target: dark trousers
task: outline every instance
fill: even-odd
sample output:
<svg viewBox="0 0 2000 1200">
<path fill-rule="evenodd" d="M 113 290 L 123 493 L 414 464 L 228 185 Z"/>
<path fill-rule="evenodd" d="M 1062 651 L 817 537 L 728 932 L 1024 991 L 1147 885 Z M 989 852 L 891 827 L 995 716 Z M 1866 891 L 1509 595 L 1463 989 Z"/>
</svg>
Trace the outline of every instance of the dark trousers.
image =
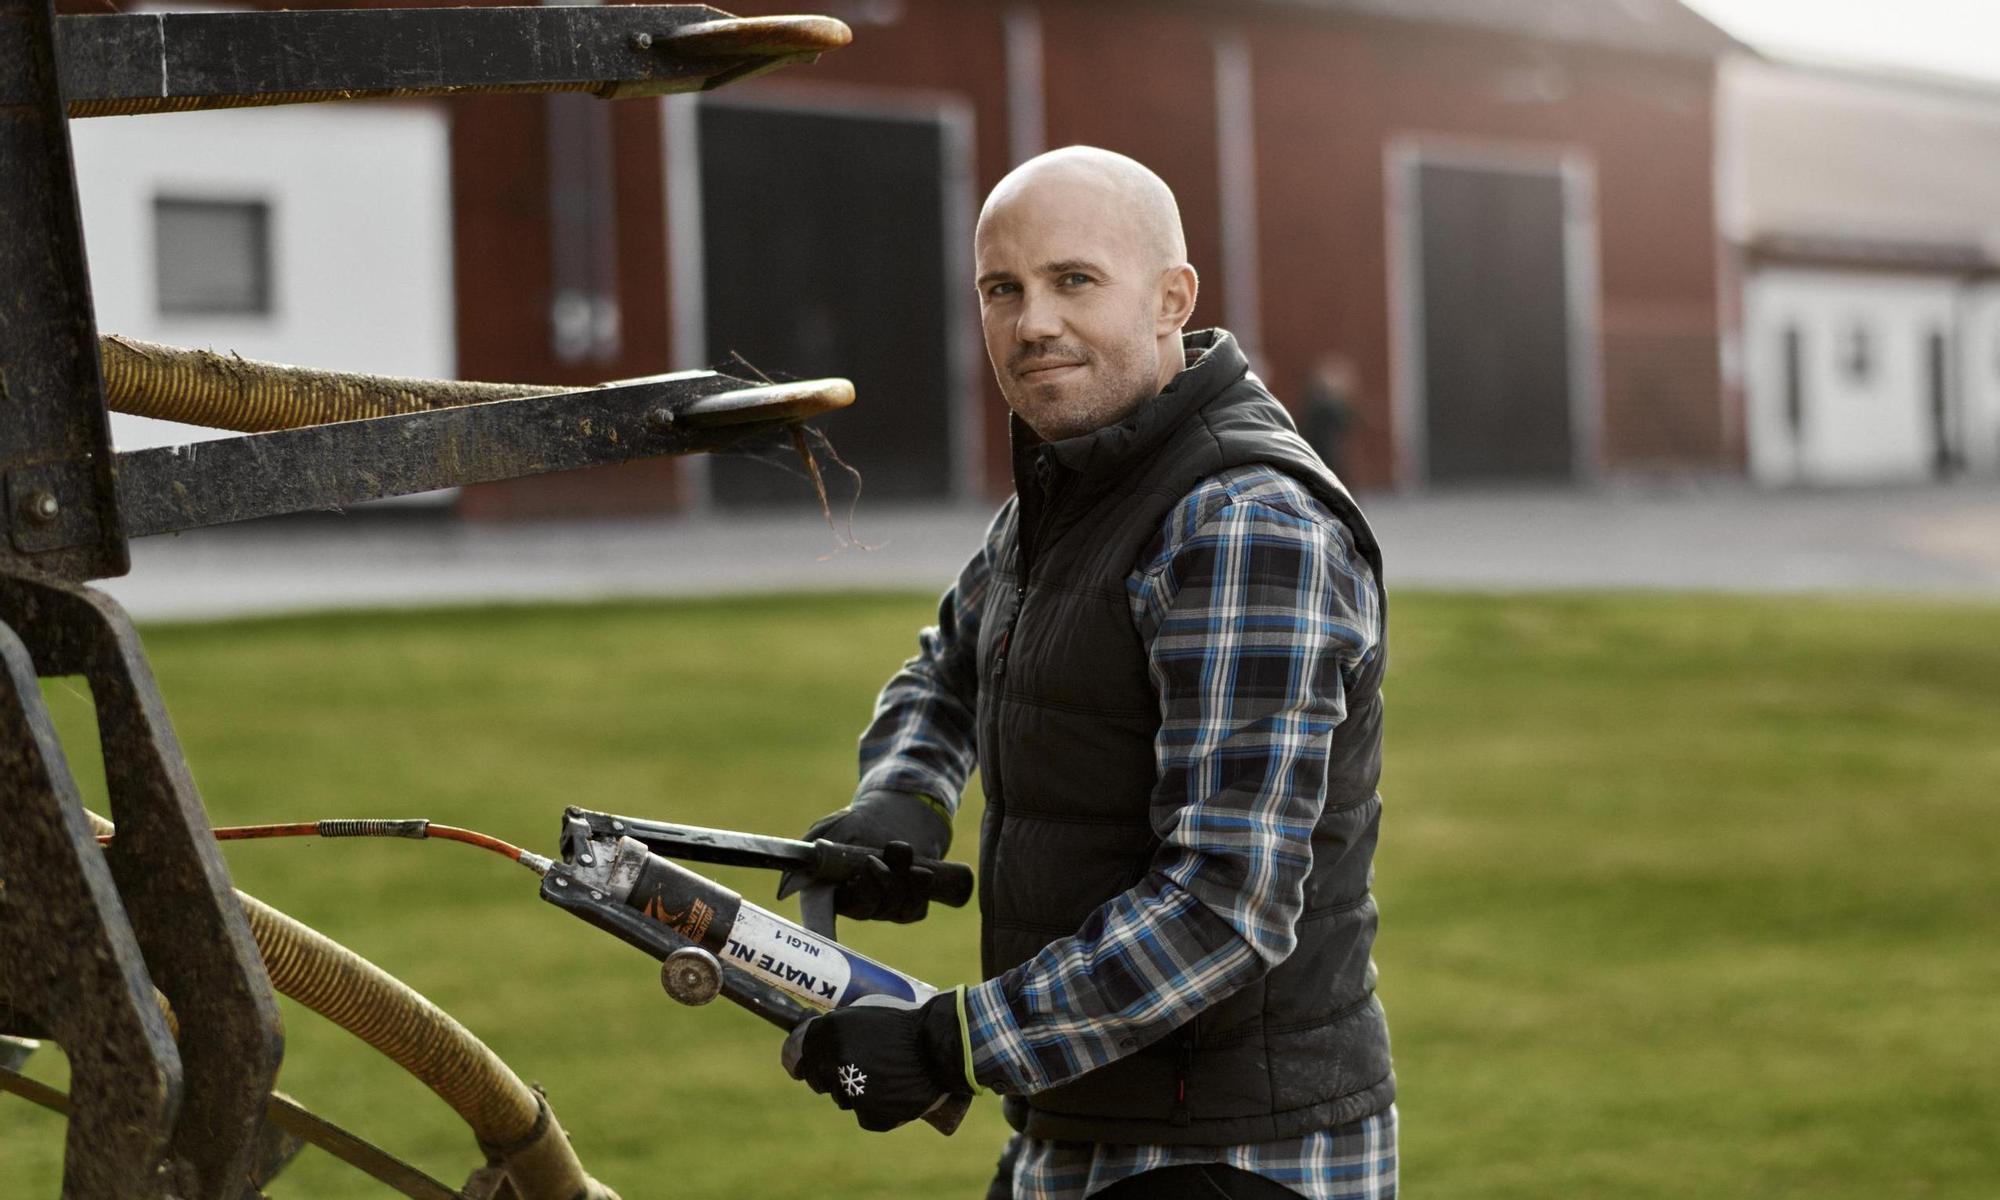
<svg viewBox="0 0 2000 1200">
<path fill-rule="evenodd" d="M 1092 1200 L 1298 1200 L 1297 1193 L 1260 1176 L 1218 1163 L 1161 1168 L 1129 1178 L 1093 1195 Z M 1010 1200 L 1018 1141 L 1010 1141 L 987 1193 L 987 1200 Z"/>
<path fill-rule="evenodd" d="M 1299 1200 L 1297 1193 L 1266 1178 L 1223 1164 L 1203 1164 L 1158 1169 L 1129 1178 L 1095 1194 L 1092 1200 Z"/>
</svg>

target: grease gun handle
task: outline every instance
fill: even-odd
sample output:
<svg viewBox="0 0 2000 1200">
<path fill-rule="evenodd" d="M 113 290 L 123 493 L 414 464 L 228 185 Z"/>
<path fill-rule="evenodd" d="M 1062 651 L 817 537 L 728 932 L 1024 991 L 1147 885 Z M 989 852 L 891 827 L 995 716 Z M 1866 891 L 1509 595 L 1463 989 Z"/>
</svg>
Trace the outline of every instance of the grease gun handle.
<svg viewBox="0 0 2000 1200">
<path fill-rule="evenodd" d="M 918 864 L 928 866 L 933 874 L 933 880 L 929 891 L 930 897 L 952 907 L 963 907 L 974 896 L 975 878 L 971 867 L 962 863 L 943 860 L 933 860 Z"/>
<path fill-rule="evenodd" d="M 817 861 L 810 876 L 816 881 L 802 888 L 800 901 L 802 922 L 809 930 L 836 941 L 835 890 L 839 884 L 866 872 L 870 860 L 882 859 L 894 872 L 906 878 L 914 894 L 954 907 L 962 907 L 974 896 L 975 876 L 968 864 L 945 860 L 909 859 L 907 847 L 896 843 L 889 852 L 871 847 L 843 844 L 821 839 L 811 844 Z"/>
</svg>

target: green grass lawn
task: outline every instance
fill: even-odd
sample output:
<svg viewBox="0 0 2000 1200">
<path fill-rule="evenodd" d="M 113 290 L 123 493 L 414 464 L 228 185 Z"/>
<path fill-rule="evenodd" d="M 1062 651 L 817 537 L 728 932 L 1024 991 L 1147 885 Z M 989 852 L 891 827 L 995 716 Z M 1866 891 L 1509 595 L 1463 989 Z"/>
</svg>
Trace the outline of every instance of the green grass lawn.
<svg viewBox="0 0 2000 1200">
<path fill-rule="evenodd" d="M 1402 1079 L 1403 1179 L 1412 1197 L 1995 1197 L 2000 1182 L 2000 607 L 1668 596 L 1396 596 L 1377 956 Z M 216 824 L 345 816 L 428 816 L 550 851 L 563 804 L 790 835 L 849 794 L 854 742 L 878 684 L 906 653 L 931 601 L 911 595 L 354 615 L 153 628 L 146 635 L 170 710 Z M 549 1093 L 588 1166 L 627 1198 L 979 1196 L 1004 1129 L 990 1098 L 951 1140 L 920 1126 L 873 1137 L 780 1073 L 776 1031 L 725 1005 L 685 1010 L 662 996 L 651 961 L 537 900 L 531 875 L 496 858 L 444 843 L 291 841 L 230 846 L 237 885 L 343 940 L 440 1002 Z M 335 1028 L 287 1002 L 286 1091 L 456 1185 L 477 1161 L 471 1141 L 444 1106 Z M 945 909 L 919 927 L 846 927 L 857 946 L 942 985 L 975 977 L 976 920 Z M 0 1194 L 56 1196 L 61 1122 L 0 1095 Z M 274 1197 L 380 1197 L 388 1192 L 310 1149 L 273 1188 Z M 54 680 L 47 690 L 76 762 L 85 763 L 90 720 L 79 683 Z M 716 872 L 769 905 L 772 877 Z M 60 1055 L 45 1049 L 33 1070 L 59 1080 Z"/>
</svg>

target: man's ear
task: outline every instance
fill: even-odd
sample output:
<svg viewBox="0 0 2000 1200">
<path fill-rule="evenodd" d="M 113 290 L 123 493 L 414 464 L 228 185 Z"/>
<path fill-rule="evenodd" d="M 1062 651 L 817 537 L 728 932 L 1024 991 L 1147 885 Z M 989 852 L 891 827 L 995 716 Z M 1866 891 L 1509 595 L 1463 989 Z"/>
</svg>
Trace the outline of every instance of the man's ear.
<svg viewBox="0 0 2000 1200">
<path fill-rule="evenodd" d="M 1198 276 L 1193 267 L 1185 262 L 1168 269 L 1161 278 L 1159 315 L 1155 330 L 1162 336 L 1177 332 L 1190 320 L 1196 304 L 1198 289 Z"/>
</svg>

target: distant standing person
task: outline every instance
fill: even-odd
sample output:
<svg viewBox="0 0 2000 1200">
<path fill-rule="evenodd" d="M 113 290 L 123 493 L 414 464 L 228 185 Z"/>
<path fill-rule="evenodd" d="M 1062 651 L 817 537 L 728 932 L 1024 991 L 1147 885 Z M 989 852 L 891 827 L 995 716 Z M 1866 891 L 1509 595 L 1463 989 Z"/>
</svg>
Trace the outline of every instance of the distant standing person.
<svg viewBox="0 0 2000 1200">
<path fill-rule="evenodd" d="M 978 856 L 984 981 L 914 1006 L 837 1009 L 802 1026 L 798 1075 L 874 1131 L 914 1119 L 942 1094 L 995 1090 L 1014 1129 L 988 1196 L 1044 1200 L 1310 1197 L 1316 1200 L 1388 1200 L 1396 1191 L 1395 1079 L 1371 955 L 1386 648 L 1380 550 L 1352 497 L 1311 451 L 1226 331 L 1184 332 L 1198 291 L 1172 193 L 1154 173 L 1123 155 L 1077 146 L 1030 159 L 987 197 L 974 242 L 985 347 L 1012 412 L 1014 489 L 911 657 L 884 688 L 861 744 L 859 788 L 851 805 L 814 824 L 806 836 L 942 856 L 969 772 L 979 768 L 986 798 Z M 901 875 L 883 867 L 842 888 L 836 904 L 849 917 L 914 921 L 926 912 Z"/>
<path fill-rule="evenodd" d="M 1344 355 L 1331 353 L 1320 357 L 1313 366 L 1300 397 L 1301 410 L 1299 422 L 1300 433 L 1325 465 L 1337 475 L 1344 471 L 1346 439 L 1357 418 L 1357 372 L 1351 360 Z"/>
</svg>

